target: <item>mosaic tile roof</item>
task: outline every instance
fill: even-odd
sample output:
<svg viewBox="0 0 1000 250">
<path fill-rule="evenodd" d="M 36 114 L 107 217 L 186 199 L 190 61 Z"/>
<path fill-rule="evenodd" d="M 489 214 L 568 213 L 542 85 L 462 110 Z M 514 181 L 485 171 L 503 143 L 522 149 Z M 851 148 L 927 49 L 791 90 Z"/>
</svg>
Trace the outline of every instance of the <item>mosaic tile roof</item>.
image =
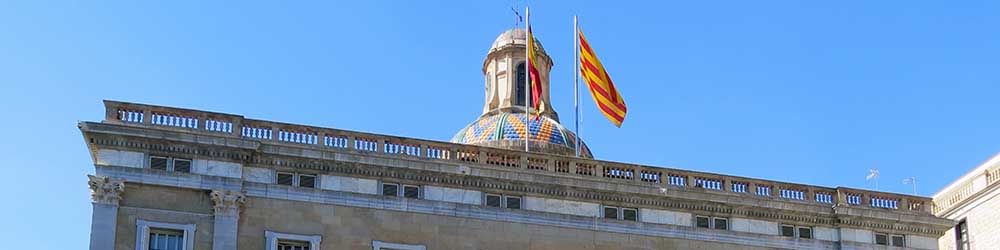
<svg viewBox="0 0 1000 250">
<path fill-rule="evenodd" d="M 482 144 L 493 141 L 521 141 L 526 137 L 525 132 L 529 132 L 532 143 L 540 141 L 567 147 L 575 151 L 576 135 L 553 119 L 543 116 L 537 120 L 533 117 L 529 119 L 522 113 L 500 113 L 498 114 L 483 116 L 470 124 L 461 130 L 450 140 L 455 143 L 470 144 Z M 584 143 L 580 154 L 590 156 L 589 150 Z"/>
</svg>

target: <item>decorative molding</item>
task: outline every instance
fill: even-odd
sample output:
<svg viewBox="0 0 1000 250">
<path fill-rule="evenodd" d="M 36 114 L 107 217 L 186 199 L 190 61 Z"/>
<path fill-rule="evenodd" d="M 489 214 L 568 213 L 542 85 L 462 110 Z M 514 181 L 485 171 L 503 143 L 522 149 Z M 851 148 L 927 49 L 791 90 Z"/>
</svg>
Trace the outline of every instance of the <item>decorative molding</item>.
<svg viewBox="0 0 1000 250">
<path fill-rule="evenodd" d="M 214 190 L 209 194 L 214 204 L 213 208 L 216 216 L 237 216 L 246 202 L 246 197 L 245 193 L 241 191 L 221 190 Z"/>
<path fill-rule="evenodd" d="M 122 198 L 122 194 L 124 191 L 124 179 L 102 176 L 88 175 L 89 180 L 88 183 L 91 191 L 91 195 L 93 203 L 110 205 L 114 206 L 118 206 L 119 202 Z"/>
</svg>

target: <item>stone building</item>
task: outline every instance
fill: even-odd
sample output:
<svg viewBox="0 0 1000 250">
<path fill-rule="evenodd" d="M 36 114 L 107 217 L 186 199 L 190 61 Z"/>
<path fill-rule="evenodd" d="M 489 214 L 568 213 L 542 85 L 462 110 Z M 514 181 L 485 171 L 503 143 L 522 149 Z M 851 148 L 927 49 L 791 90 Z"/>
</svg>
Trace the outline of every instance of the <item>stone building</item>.
<svg viewBox="0 0 1000 250">
<path fill-rule="evenodd" d="M 253 119 L 231 114 L 105 100 L 105 120 L 78 124 L 92 156 L 95 174 L 88 178 L 94 201 L 90 249 L 203 249 L 287 250 L 342 249 L 831 249 L 938 249 L 938 240 L 954 223 L 934 216 L 931 198 L 838 187 L 825 187 L 592 159 L 590 151 L 580 142 L 582 157 L 574 157 L 578 138 L 558 123 L 558 116 L 548 101 L 548 72 L 553 64 L 539 45 L 543 72 L 542 119 L 526 119 L 522 104 L 533 100 L 522 94 L 524 34 L 520 29 L 503 32 L 490 49 L 483 66 L 486 88 L 484 114 L 455 135 L 452 143 Z M 525 137 L 530 137 L 531 152 L 523 152 Z"/>
<path fill-rule="evenodd" d="M 954 221 L 954 229 L 946 231 L 939 241 L 939 249 L 959 250 L 980 249 L 1000 249 L 1000 195 L 1000 164 L 1000 153 L 975 168 L 933 195 L 933 200 L 935 204 L 934 212 L 937 216 Z"/>
</svg>

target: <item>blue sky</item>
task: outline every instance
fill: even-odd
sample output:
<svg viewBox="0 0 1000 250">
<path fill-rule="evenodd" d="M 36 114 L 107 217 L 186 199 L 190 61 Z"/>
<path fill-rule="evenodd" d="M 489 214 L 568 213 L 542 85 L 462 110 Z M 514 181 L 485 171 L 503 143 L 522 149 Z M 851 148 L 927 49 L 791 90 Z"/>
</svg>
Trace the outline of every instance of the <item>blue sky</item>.
<svg viewBox="0 0 1000 250">
<path fill-rule="evenodd" d="M 690 2 L 652 1 L 538 1 L 532 3 L 534 31 L 554 61 L 551 98 L 564 123 L 572 124 L 572 14 L 580 15 L 582 27 L 630 107 L 622 129 L 601 118 L 591 99 L 584 98 L 584 137 L 599 159 L 638 163 L 818 185 L 870 188 L 863 178 L 871 167 L 882 171 L 881 191 L 911 192 L 901 179 L 916 176 L 920 195 L 929 195 L 1000 150 L 1000 116 L 996 115 L 1000 91 L 1000 15 L 997 1 L 696 1 Z M 94 5 L 87 2 L 0 1 L 0 131 L 4 132 L 3 154 L 7 202 L 1 208 L 4 242 L 47 249 L 84 249 L 89 238 L 90 205 L 85 175 L 93 172 L 92 162 L 75 122 L 103 119 L 102 98 L 225 112 L 263 119 L 446 141 L 481 113 L 483 96 L 482 60 L 493 39 L 514 24 L 509 6 L 523 7 L 524 1 L 408 1 L 242 2 L 180 1 Z"/>
</svg>

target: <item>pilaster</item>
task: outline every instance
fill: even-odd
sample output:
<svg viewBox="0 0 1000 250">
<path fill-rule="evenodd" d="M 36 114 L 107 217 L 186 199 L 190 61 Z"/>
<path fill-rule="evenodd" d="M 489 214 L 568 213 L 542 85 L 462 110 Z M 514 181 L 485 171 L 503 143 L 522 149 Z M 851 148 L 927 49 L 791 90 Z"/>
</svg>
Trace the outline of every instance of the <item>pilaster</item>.
<svg viewBox="0 0 1000 250">
<path fill-rule="evenodd" d="M 237 249 L 237 242 L 238 224 L 240 209 L 245 205 L 246 201 L 245 193 L 240 191 L 218 190 L 213 190 L 210 194 L 214 207 L 213 250 L 233 250 Z"/>
<path fill-rule="evenodd" d="M 120 179 L 100 176 L 88 175 L 93 207 L 90 247 L 91 250 L 109 250 L 114 249 L 117 221 L 117 212 L 124 188 L 124 180 Z"/>
</svg>

